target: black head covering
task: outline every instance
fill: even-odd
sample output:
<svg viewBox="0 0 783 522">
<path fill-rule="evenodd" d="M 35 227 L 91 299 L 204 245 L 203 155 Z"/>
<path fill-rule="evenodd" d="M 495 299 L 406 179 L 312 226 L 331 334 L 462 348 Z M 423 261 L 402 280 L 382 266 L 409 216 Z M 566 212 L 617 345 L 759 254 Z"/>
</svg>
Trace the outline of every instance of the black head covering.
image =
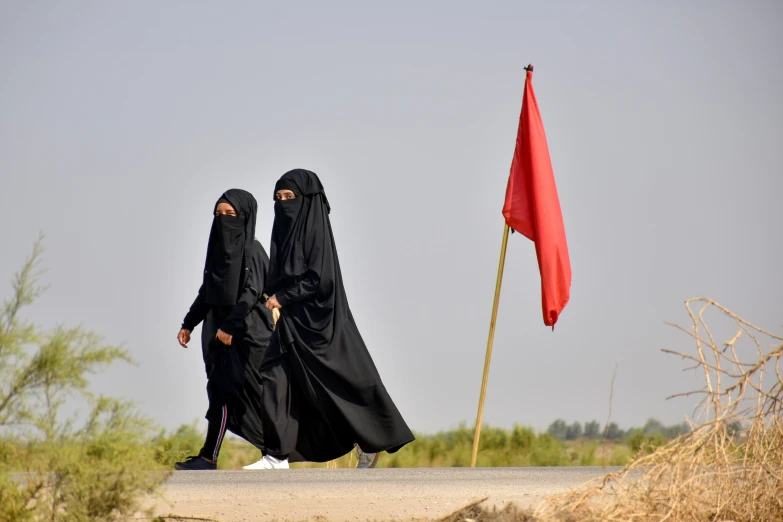
<svg viewBox="0 0 783 522">
<path fill-rule="evenodd" d="M 309 170 L 297 169 L 285 173 L 275 185 L 275 193 L 279 190 L 292 190 L 297 198 L 286 200 L 275 200 L 275 217 L 272 233 L 270 253 L 271 266 L 268 281 L 268 289 L 274 294 L 283 280 L 303 275 L 308 269 L 307 261 L 325 233 L 330 234 L 329 217 L 330 207 L 322 185 L 317 175 Z"/>
<path fill-rule="evenodd" d="M 327 214 L 330 210 L 324 189 L 319 178 L 314 172 L 303 169 L 295 169 L 285 173 L 277 182 L 275 186 L 275 193 L 280 190 L 291 190 L 299 197 L 320 194 L 326 205 Z M 273 193 L 273 199 L 277 199 Z"/>
<path fill-rule="evenodd" d="M 223 306 L 236 304 L 239 295 L 248 275 L 251 247 L 255 233 L 257 213 L 257 202 L 251 193 L 240 189 L 230 189 L 224 193 L 215 205 L 215 212 L 220 202 L 228 202 L 234 209 L 237 216 L 222 215 L 214 217 L 210 234 L 203 279 L 206 304 Z"/>
<path fill-rule="evenodd" d="M 276 195 L 278 191 L 283 190 L 288 190 L 293 191 L 295 195 L 300 196 L 301 192 L 297 185 L 292 179 L 288 178 L 282 178 L 278 180 L 275 186 L 275 200 L 277 200 Z"/>
</svg>

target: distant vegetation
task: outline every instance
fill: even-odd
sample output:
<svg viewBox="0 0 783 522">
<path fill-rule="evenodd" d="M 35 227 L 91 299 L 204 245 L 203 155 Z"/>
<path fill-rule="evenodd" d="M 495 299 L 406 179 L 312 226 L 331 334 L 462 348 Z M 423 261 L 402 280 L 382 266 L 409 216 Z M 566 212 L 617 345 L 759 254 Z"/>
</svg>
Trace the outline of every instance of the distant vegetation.
<svg viewBox="0 0 783 522">
<path fill-rule="evenodd" d="M 623 430 L 613 421 L 604 428 L 596 421 L 584 423 L 576 422 L 569 424 L 564 419 L 557 419 L 548 427 L 547 432 L 557 439 L 571 441 L 582 438 L 597 440 L 605 438 L 609 440 L 620 440 L 634 437 L 639 435 L 648 436 L 659 435 L 666 439 L 673 439 L 691 431 L 690 426 L 685 422 L 669 426 L 664 425 L 656 419 L 650 418 L 643 427 L 639 428 L 632 427 L 627 430 Z"/>
<path fill-rule="evenodd" d="M 622 430 L 612 423 L 608 430 L 602 430 L 597 422 L 580 423 L 576 422 L 569 424 L 558 418 L 544 433 L 538 433 L 532 428 L 518 425 L 508 429 L 485 426 L 482 430 L 478 466 L 590 466 L 597 465 L 616 466 L 625 465 L 631 457 L 643 449 L 648 452 L 689 431 L 687 424 L 667 426 L 652 418 L 641 428 Z M 474 431 L 472 427 L 462 425 L 455 429 L 433 434 L 417 434 L 417 440 L 396 453 L 382 457 L 378 467 L 468 467 L 470 463 Z M 161 465 L 168 466 L 188 455 L 197 453 L 203 442 L 204 434 L 193 425 L 184 425 L 170 433 L 161 433 L 156 440 L 156 457 Z M 226 469 L 238 469 L 260 457 L 260 452 L 236 437 L 225 440 L 219 459 L 219 467 Z M 336 467 L 353 467 L 356 463 L 354 455 L 347 455 L 335 462 Z M 293 465 L 296 467 L 323 467 L 327 464 L 308 464 Z"/>
</svg>

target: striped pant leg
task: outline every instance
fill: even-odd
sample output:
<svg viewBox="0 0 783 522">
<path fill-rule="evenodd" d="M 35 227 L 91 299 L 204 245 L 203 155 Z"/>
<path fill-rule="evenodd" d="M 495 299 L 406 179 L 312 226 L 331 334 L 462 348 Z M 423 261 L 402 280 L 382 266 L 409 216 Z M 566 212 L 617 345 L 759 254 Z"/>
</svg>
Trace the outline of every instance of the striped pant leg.
<svg viewBox="0 0 783 522">
<path fill-rule="evenodd" d="M 209 460 L 217 461 L 221 445 L 226 431 L 228 416 L 228 409 L 227 405 L 223 405 L 219 408 L 215 408 L 217 414 L 208 420 L 208 424 L 207 435 L 204 446 L 200 452 L 199 455 Z"/>
</svg>

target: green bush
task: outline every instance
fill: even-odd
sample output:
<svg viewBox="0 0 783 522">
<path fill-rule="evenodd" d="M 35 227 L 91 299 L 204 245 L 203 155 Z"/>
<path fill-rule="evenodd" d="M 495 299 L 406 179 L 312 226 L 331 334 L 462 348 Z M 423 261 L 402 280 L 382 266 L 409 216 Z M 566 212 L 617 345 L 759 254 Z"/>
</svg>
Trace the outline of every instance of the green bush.
<svg viewBox="0 0 783 522">
<path fill-rule="evenodd" d="M 571 442 L 560 441 L 549 433 L 537 434 L 532 428 L 516 425 L 510 430 L 486 426 L 482 429 L 477 466 L 496 467 L 555 466 L 620 465 L 626 463 L 630 453 L 625 445 L 621 451 L 611 450 L 609 455 L 601 459 L 596 455 L 600 442 L 583 439 Z M 416 440 L 398 452 L 384 457 L 379 464 L 384 467 L 465 467 L 470 465 L 474 431 L 463 424 L 454 430 L 441 432 L 434 435 L 416 434 Z M 612 448 L 618 444 L 611 444 Z"/>
<path fill-rule="evenodd" d="M 43 288 L 38 283 L 41 243 L 39 239 L 31 255 L 13 281 L 13 293 L 0 310 L 0 500 L 0 520 L 11 522 L 108 521 L 130 516 L 138 511 L 141 496 L 155 491 L 167 475 L 155 464 L 150 423 L 135 412 L 134 407 L 125 402 L 89 393 L 87 377 L 118 361 L 132 362 L 127 352 L 120 347 L 105 345 L 97 334 L 78 328 L 57 327 L 48 331 L 23 321 L 19 313 L 41 295 Z M 84 404 L 86 412 L 67 419 L 62 418 L 62 407 L 66 401 Z"/>
<path fill-rule="evenodd" d="M 162 430 L 153 441 L 154 451 L 154 457 L 157 463 L 168 469 L 172 468 L 175 462 L 182 461 L 189 456 L 197 454 L 204 442 L 204 434 L 198 431 L 194 423 L 189 425 L 182 425 L 172 433 L 168 434 Z"/>
</svg>

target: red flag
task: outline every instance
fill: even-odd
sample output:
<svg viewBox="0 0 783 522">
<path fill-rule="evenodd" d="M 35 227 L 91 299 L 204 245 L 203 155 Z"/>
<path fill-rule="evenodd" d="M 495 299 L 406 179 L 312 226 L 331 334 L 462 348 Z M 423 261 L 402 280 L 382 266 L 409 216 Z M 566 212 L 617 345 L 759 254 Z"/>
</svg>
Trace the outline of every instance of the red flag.
<svg viewBox="0 0 783 522">
<path fill-rule="evenodd" d="M 527 70 L 523 101 L 514 156 L 512 162 L 503 211 L 506 222 L 510 228 L 524 235 L 535 243 L 541 279 L 543 315 L 545 325 L 553 327 L 570 298 L 571 269 L 562 215 L 544 130 L 532 84 L 533 67 L 529 66 Z"/>
</svg>

